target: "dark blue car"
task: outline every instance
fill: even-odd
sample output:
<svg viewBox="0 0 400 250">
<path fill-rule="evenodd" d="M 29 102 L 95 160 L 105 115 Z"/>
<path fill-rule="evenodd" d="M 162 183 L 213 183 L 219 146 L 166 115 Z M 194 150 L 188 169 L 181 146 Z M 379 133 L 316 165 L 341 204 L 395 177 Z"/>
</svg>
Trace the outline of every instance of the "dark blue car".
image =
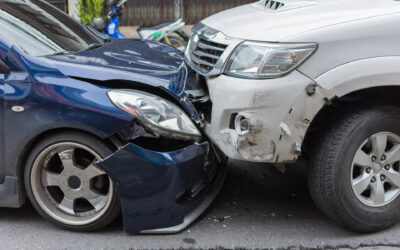
<svg viewBox="0 0 400 250">
<path fill-rule="evenodd" d="M 202 131 L 202 119 L 209 106 L 208 94 L 203 80 L 184 64 L 182 53 L 169 46 L 157 42 L 134 40 L 111 40 L 82 25 L 43 1 L 39 0 L 0 0 L 0 180 L 0 207 L 19 207 L 23 205 L 27 196 L 39 213 L 48 220 L 66 229 L 82 231 L 95 230 L 108 224 L 122 211 L 125 230 L 129 232 L 162 233 L 178 232 L 195 220 L 210 204 L 220 189 L 225 173 L 221 163 L 224 159 L 209 143 Z"/>
</svg>

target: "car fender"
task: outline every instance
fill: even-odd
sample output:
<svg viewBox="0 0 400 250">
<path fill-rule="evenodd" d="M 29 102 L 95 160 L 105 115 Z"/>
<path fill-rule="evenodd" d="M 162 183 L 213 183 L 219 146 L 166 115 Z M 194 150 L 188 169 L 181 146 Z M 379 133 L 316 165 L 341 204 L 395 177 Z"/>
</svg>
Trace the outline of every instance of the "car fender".
<svg viewBox="0 0 400 250">
<path fill-rule="evenodd" d="M 134 120 L 134 116 L 120 110 L 111 103 L 107 96 L 109 88 L 70 78 L 62 74 L 55 68 L 39 59 L 19 53 L 11 49 L 8 55 L 25 71 L 13 73 L 5 77 L 4 82 L 4 128 L 7 132 L 4 136 L 4 144 L 9 145 L 5 149 L 5 156 L 4 163 L 6 176 L 17 176 L 16 167 L 25 147 L 43 133 L 57 129 L 76 129 L 88 132 L 102 139 L 110 137 Z M 17 112 L 12 109 L 19 106 L 21 111 Z"/>
<path fill-rule="evenodd" d="M 359 60 L 344 64 L 326 72 L 315 79 L 318 85 L 331 92 L 336 96 L 341 97 L 356 91 L 374 87 L 391 86 L 396 86 L 400 85 L 400 56 L 389 56 L 385 57 L 376 57 Z"/>
<path fill-rule="evenodd" d="M 301 147 L 311 123 L 316 117 L 323 107 L 330 104 L 333 98 L 339 98 L 356 91 L 375 87 L 392 86 L 396 86 L 400 85 L 400 56 L 391 56 L 389 57 L 376 57 L 355 61 L 341 65 L 323 74 L 314 80 L 314 84 L 311 84 L 306 87 L 305 91 L 301 93 L 291 107 L 290 110 L 280 125 L 281 131 L 281 136 L 279 141 L 276 145 L 276 152 L 280 152 L 278 162 L 286 162 L 295 160 L 301 153 Z"/>
<path fill-rule="evenodd" d="M 7 55 L 22 71 L 2 76 L 1 80 L 4 105 L 3 124 L 5 131 L 3 141 L 7 147 L 3 148 L 2 168 L 0 174 L 0 193 L 4 198 L 0 199 L 0 206 L 13 207 L 20 207 L 24 202 L 23 184 L 20 177 L 23 161 L 32 146 L 46 134 L 50 132 L 75 129 L 86 132 L 103 139 L 110 137 L 134 120 L 133 116 L 116 108 L 107 97 L 108 88 L 65 76 L 50 64 L 42 60 L 23 54 L 12 48 Z"/>
</svg>

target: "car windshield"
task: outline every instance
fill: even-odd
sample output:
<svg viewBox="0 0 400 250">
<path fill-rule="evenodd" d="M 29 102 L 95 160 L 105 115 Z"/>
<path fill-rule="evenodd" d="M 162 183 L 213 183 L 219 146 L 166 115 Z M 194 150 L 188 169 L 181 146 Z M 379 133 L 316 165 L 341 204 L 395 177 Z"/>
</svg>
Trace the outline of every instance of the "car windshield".
<svg viewBox="0 0 400 250">
<path fill-rule="evenodd" d="M 70 17 L 66 14 L 47 3 L 41 0 L 0 0 L 0 34 L 1 38 L 11 45 L 23 50 L 27 53 L 36 56 L 41 56 L 57 54 L 70 53 L 87 50 L 95 47 L 103 42 L 102 39 L 97 36 L 84 26 Z"/>
</svg>

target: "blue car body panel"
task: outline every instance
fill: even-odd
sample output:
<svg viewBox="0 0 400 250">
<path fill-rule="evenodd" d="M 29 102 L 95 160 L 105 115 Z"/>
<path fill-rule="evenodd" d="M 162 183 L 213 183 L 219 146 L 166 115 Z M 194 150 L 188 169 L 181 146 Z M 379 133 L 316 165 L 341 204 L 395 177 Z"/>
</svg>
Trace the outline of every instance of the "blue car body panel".
<svg viewBox="0 0 400 250">
<path fill-rule="evenodd" d="M 62 74 L 48 62 L 42 62 L 41 58 L 37 58 L 26 55 L 20 56 L 14 47 L 8 53 L 10 59 L 14 61 L 23 71 L 12 72 L 0 79 L 3 91 L 3 100 L 4 132 L 5 153 L 4 164 L 5 168 L 2 177 L 16 175 L 16 165 L 25 148 L 19 145 L 29 145 L 30 141 L 44 132 L 60 128 L 80 129 L 96 135 L 102 138 L 106 138 L 113 134 L 135 118 L 134 117 L 117 109 L 109 100 L 106 94 L 109 89 L 70 78 Z M 12 106 L 21 106 L 26 111 L 19 113 L 12 111 Z"/>
<path fill-rule="evenodd" d="M 98 48 L 71 54 L 37 57 L 31 56 L 5 42 L 0 38 L 0 59 L 6 62 L 12 70 L 10 74 L 0 74 L 0 124 L 0 139 L 5 147 L 0 147 L 0 198 L 0 206 L 17 207 L 22 205 L 25 200 L 21 175 L 25 156 L 35 141 L 44 134 L 59 129 L 76 129 L 90 133 L 104 139 L 110 137 L 128 125 L 135 121 L 135 117 L 116 108 L 107 97 L 107 92 L 119 81 L 123 81 L 134 89 L 139 85 L 159 89 L 178 102 L 194 121 L 199 122 L 199 116 L 195 108 L 188 100 L 187 91 L 201 89 L 193 71 L 184 64 L 182 53 L 169 46 L 157 42 L 134 40 L 112 40 Z M 187 214 L 201 204 L 215 187 L 215 183 L 210 182 L 210 171 L 217 168 L 215 156 L 208 142 L 204 141 L 167 152 L 158 152 L 143 148 L 133 143 L 128 143 L 103 161 L 97 164 L 107 172 L 115 184 L 122 204 L 125 231 L 140 232 L 146 230 L 173 227 L 181 224 Z M 11 109 L 16 106 L 23 107 L 24 112 L 16 112 Z M 219 171 L 220 176 L 224 175 L 224 171 Z"/>
<path fill-rule="evenodd" d="M 154 41 L 147 41 L 131 39 L 113 39 L 100 48 L 82 52 L 66 55 L 50 56 L 46 57 L 49 64 L 53 65 L 64 75 L 77 78 L 94 80 L 106 82 L 111 80 L 116 81 L 127 81 L 144 85 L 160 88 L 164 90 L 180 103 L 187 112 L 191 115 L 193 119 L 199 120 L 197 112 L 191 104 L 186 99 L 188 91 L 202 88 L 199 84 L 195 76 L 195 72 L 188 67 L 184 62 L 184 57 L 183 53 L 170 46 Z"/>
<path fill-rule="evenodd" d="M 140 232 L 146 230 L 169 227 L 181 224 L 188 213 L 199 205 L 203 200 L 204 196 L 208 195 L 215 187 L 220 182 L 209 183 L 209 174 L 218 167 L 211 151 L 209 152 L 209 142 L 194 144 L 186 148 L 170 152 L 156 152 L 142 148 L 133 144 L 129 144 L 108 158 L 97 164 L 109 173 L 114 182 L 119 193 L 122 205 L 125 231 L 130 232 Z M 194 187 L 206 189 L 193 198 Z M 136 174 L 125 174 L 132 172 Z"/>
<path fill-rule="evenodd" d="M 105 43 L 102 47 L 72 54 L 49 56 L 44 58 L 51 60 L 51 63 L 55 65 L 57 69 L 65 75 L 99 80 L 103 81 L 116 79 L 123 80 L 136 81 L 154 86 L 161 86 L 171 90 L 175 94 L 182 96 L 185 88 L 185 82 L 181 82 L 176 86 L 179 80 L 179 76 L 189 70 L 183 62 L 183 54 L 179 51 L 171 47 L 158 42 L 151 41 L 145 42 L 141 40 L 129 39 L 113 39 L 109 42 Z"/>
</svg>

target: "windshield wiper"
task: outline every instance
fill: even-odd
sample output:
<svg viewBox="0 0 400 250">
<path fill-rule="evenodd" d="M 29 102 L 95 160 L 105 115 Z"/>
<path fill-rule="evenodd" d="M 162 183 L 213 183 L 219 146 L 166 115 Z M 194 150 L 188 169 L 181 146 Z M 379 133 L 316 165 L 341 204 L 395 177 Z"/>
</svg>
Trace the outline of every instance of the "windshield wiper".
<svg viewBox="0 0 400 250">
<path fill-rule="evenodd" d="M 91 43 L 93 44 L 89 44 L 88 47 L 78 52 L 81 52 L 86 51 L 100 47 L 104 46 L 103 45 L 102 43 Z M 78 51 L 72 51 L 64 50 L 66 51 L 62 51 L 56 52 L 50 55 L 62 55 L 75 53 Z"/>
<path fill-rule="evenodd" d="M 75 53 L 72 51 L 59 51 L 61 52 L 56 52 L 50 55 L 61 55 Z"/>
<path fill-rule="evenodd" d="M 79 52 L 81 52 L 90 50 L 100 47 L 104 46 L 103 45 L 103 43 L 91 43 L 93 44 L 89 44 L 88 47 L 82 50 L 78 51 Z M 76 53 L 78 52 L 76 51 L 70 51 L 66 50 L 64 51 L 54 52 L 56 53 L 51 54 L 52 56 L 55 55 L 62 55 Z"/>
<path fill-rule="evenodd" d="M 92 27 L 90 26 L 86 26 L 87 29 L 98 38 L 104 41 L 105 42 L 110 42 L 111 40 L 111 38 L 98 31 Z"/>
<path fill-rule="evenodd" d="M 104 45 L 100 43 L 91 43 L 93 44 L 89 44 L 88 46 L 89 47 L 84 50 L 85 51 L 91 50 L 96 48 L 101 47 Z"/>
</svg>

